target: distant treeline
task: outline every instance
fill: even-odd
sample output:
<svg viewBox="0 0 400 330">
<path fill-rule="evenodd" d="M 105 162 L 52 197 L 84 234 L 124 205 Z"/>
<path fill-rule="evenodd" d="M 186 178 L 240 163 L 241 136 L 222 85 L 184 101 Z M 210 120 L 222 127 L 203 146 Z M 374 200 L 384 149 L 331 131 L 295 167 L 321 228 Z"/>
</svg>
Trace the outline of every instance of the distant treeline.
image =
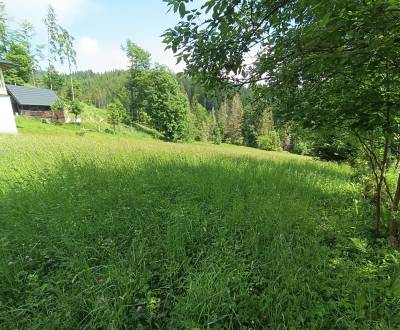
<svg viewBox="0 0 400 330">
<path fill-rule="evenodd" d="M 75 90 L 75 97 L 81 101 L 99 108 L 105 108 L 116 98 L 120 96 L 126 84 L 128 74 L 127 70 L 114 70 L 101 73 L 96 73 L 91 70 L 79 71 L 75 72 L 71 75 L 74 82 Z M 52 87 L 61 97 L 69 99 L 70 95 L 69 84 L 70 76 L 65 74 L 61 74 L 56 71 L 53 73 L 56 84 Z M 47 76 L 47 72 L 39 72 L 38 87 L 50 88 Z"/>
</svg>

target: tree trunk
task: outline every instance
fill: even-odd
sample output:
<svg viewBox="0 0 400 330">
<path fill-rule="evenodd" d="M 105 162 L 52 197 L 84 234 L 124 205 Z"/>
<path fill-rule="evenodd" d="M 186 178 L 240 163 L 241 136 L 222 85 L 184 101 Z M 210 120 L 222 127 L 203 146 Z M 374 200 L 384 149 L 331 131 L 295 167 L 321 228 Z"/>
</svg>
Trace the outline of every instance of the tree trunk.
<svg viewBox="0 0 400 330">
<path fill-rule="evenodd" d="M 32 74 L 33 84 L 36 88 L 37 87 L 35 74 L 34 71 L 35 70 L 32 70 Z"/>
<path fill-rule="evenodd" d="M 75 97 L 74 88 L 72 76 L 70 76 L 71 88 L 72 100 L 75 101 Z"/>
<path fill-rule="evenodd" d="M 376 233 L 378 234 L 380 230 L 381 218 L 381 212 L 382 192 L 382 185 L 383 181 L 378 181 L 377 183 L 375 201 L 375 225 Z"/>
<path fill-rule="evenodd" d="M 49 67 L 48 65 L 48 76 L 50 85 L 50 89 L 53 90 L 52 77 L 52 69 L 50 59 L 48 63 Z"/>
<path fill-rule="evenodd" d="M 69 62 L 68 60 L 69 64 L 70 79 L 71 89 L 72 101 L 75 101 L 74 84 L 73 83 L 72 73 L 70 61 Z"/>
</svg>

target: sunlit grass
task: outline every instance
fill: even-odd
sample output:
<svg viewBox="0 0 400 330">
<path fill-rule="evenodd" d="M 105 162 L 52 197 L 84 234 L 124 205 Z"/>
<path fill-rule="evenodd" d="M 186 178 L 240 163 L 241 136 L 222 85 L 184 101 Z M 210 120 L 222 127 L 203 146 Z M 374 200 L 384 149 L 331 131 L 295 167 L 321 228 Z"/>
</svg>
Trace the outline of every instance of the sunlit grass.
<svg viewBox="0 0 400 330">
<path fill-rule="evenodd" d="M 359 196 L 359 188 L 351 181 L 352 171 L 348 166 L 321 162 L 305 157 L 225 145 L 167 143 L 143 137 L 139 134 L 118 135 L 90 132 L 82 136 L 74 129 L 27 121 L 20 122 L 20 136 L 0 136 L 0 327 L 49 329 L 102 328 L 219 329 L 223 328 L 244 329 L 262 328 L 281 329 L 369 329 L 395 329 L 400 327 L 399 253 L 368 239 L 371 217 L 369 207 Z"/>
</svg>

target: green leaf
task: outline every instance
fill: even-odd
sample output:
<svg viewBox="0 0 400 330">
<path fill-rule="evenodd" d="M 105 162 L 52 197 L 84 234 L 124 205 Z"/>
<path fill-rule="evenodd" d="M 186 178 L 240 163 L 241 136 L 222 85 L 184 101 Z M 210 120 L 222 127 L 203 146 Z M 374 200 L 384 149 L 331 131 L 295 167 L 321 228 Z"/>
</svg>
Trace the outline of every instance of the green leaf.
<svg viewBox="0 0 400 330">
<path fill-rule="evenodd" d="M 183 2 L 181 2 L 179 6 L 179 12 L 182 19 L 185 16 L 186 12 L 185 3 Z"/>
<path fill-rule="evenodd" d="M 361 252 L 366 253 L 367 251 L 367 244 L 365 240 L 358 238 L 350 238 L 355 248 Z"/>
<path fill-rule="evenodd" d="M 391 290 L 394 296 L 398 298 L 400 298 L 400 276 L 396 278 L 393 282 L 392 287 L 391 285 Z"/>
</svg>

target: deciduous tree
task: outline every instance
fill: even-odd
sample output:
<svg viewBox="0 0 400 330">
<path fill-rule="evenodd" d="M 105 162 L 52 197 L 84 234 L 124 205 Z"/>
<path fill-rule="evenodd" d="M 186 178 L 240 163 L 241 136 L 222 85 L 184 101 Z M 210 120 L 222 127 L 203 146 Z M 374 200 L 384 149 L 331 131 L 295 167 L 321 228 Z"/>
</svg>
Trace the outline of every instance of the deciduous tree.
<svg viewBox="0 0 400 330">
<path fill-rule="evenodd" d="M 43 21 L 47 29 L 47 53 L 48 67 L 47 69 L 49 85 L 51 89 L 53 89 L 52 72 L 54 68 L 54 63 L 57 57 L 59 46 L 58 39 L 59 33 L 59 27 L 57 23 L 56 13 L 53 7 L 49 5 L 47 10 L 47 14 Z"/>
<path fill-rule="evenodd" d="M 126 87 L 127 87 L 129 98 L 129 109 L 132 121 L 140 121 L 139 115 L 142 110 L 143 102 L 143 76 L 144 72 L 150 68 L 150 54 L 141 48 L 136 44 L 129 39 L 128 39 L 125 46 L 120 47 L 125 51 L 129 61 L 129 76 Z"/>
<path fill-rule="evenodd" d="M 73 45 L 74 37 L 70 35 L 68 31 L 64 27 L 59 26 L 58 43 L 59 44 L 58 51 L 58 55 L 62 65 L 66 60 L 68 66 L 69 72 L 70 84 L 72 100 L 73 102 L 75 99 L 75 94 L 73 78 L 73 68 L 76 68 L 76 52 Z"/>
<path fill-rule="evenodd" d="M 114 133 L 115 135 L 116 131 L 116 127 L 122 123 L 125 117 L 126 113 L 125 109 L 120 101 L 116 100 L 109 104 L 107 108 L 108 112 L 107 113 L 107 119 L 108 123 L 112 125 Z"/>
</svg>

